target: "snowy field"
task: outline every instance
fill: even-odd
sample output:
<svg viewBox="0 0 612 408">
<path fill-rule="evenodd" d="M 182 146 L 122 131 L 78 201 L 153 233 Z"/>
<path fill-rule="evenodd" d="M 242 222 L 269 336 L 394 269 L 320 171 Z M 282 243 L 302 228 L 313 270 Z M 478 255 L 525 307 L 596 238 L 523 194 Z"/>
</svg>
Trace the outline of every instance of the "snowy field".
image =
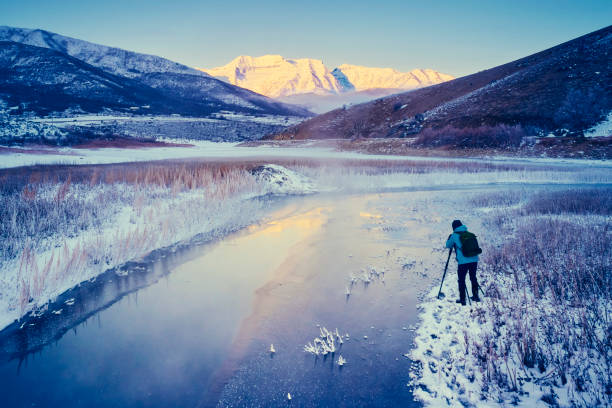
<svg viewBox="0 0 612 408">
<path fill-rule="evenodd" d="M 52 145 L 73 145 L 99 138 L 105 138 L 109 135 L 118 135 L 149 139 L 154 138 L 163 138 L 235 142 L 257 140 L 268 134 L 276 132 L 301 121 L 303 117 L 268 115 L 246 115 L 223 111 L 212 114 L 208 117 L 187 117 L 178 115 L 156 116 L 120 114 L 68 114 L 56 117 L 13 117 L 0 106 L 0 143 L 7 145 L 37 144 Z"/>
<path fill-rule="evenodd" d="M 386 233 L 405 231 L 416 241 L 423 242 L 432 253 L 405 254 L 397 258 L 403 268 L 411 268 L 417 260 L 430 271 L 439 267 L 446 255 L 441 247 L 452 218 L 463 218 L 482 240 L 485 250 L 479 271 L 486 296 L 481 304 L 463 308 L 455 304 L 456 292 L 452 264 L 444 286 L 445 300 L 435 299 L 439 282 L 433 279 L 431 292 L 424 294 L 414 348 L 406 344 L 405 354 L 417 362 L 410 386 L 417 398 L 430 406 L 486 406 L 512 404 L 527 406 L 590 406 L 606 404 L 606 367 L 610 366 L 609 315 L 612 309 L 609 271 L 612 254 L 609 217 L 612 213 L 609 163 L 593 162 L 581 167 L 570 161 L 497 162 L 493 161 L 381 158 L 322 150 L 258 148 L 246 149 L 233 146 L 201 143 L 197 147 L 213 158 L 250 158 L 228 162 L 187 161 L 4 170 L 0 175 L 2 181 L 0 285 L 0 328 L 27 314 L 45 313 L 49 302 L 65 291 L 108 270 L 162 248 L 188 242 L 196 237 L 222 238 L 230 232 L 267 219 L 271 204 L 277 196 L 325 194 L 357 195 L 362 194 L 445 190 L 415 203 L 409 212 L 401 210 L 406 203 L 385 200 L 368 216 Z M 135 160 L 141 150 L 103 153 L 92 149 L 83 163 L 113 163 Z M 477 191 L 484 186 L 495 193 Z M 421 219 L 428 228 L 413 223 Z M 140 158 L 151 160 L 149 151 Z"/>
<path fill-rule="evenodd" d="M 285 147 L 281 148 L 264 145 L 256 147 L 243 147 L 236 143 L 197 141 L 186 139 L 160 139 L 159 141 L 171 143 L 189 143 L 190 147 L 179 146 L 155 147 L 131 149 L 111 148 L 80 149 L 36 146 L 32 148 L 13 147 L 10 151 L 0 151 L 0 168 L 5 168 L 43 164 L 103 164 L 173 159 L 204 159 L 261 157 L 282 158 L 345 159 L 376 160 L 397 160 L 452 162 L 482 162 L 527 164 L 540 165 L 562 164 L 579 167 L 590 166 L 612 168 L 612 161 L 544 158 L 515 158 L 495 157 L 484 159 L 417 157 L 385 155 L 370 155 L 347 151 L 338 151 L 329 147 L 312 147 L 307 144 L 300 147 Z"/>
<path fill-rule="evenodd" d="M 245 122 L 251 122 L 285 126 L 294 124 L 299 122 L 301 118 L 270 115 L 265 115 L 255 116 L 238 114 L 231 112 L 223 112 L 212 115 L 210 118 L 196 118 L 177 115 L 161 116 L 150 116 L 142 115 L 138 116 L 118 115 L 78 115 L 66 117 L 48 118 L 32 118 L 32 122 L 48 124 L 61 128 L 69 126 L 98 125 L 104 125 L 115 124 L 119 122 L 145 122 L 149 123 L 162 122 L 216 122 L 219 120 L 231 120 Z"/>
</svg>

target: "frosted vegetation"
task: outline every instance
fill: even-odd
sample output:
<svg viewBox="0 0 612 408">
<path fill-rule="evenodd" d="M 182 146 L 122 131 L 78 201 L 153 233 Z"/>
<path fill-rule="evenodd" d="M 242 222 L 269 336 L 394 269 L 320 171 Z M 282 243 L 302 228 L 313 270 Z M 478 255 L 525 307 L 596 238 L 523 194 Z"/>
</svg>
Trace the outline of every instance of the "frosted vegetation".
<svg viewBox="0 0 612 408">
<path fill-rule="evenodd" d="M 489 324 L 483 326 L 483 336 L 470 342 L 480 366 L 487 378 L 501 390 L 520 390 L 522 383 L 532 381 L 542 387 L 544 400 L 555 402 L 560 399 L 575 405 L 591 406 L 609 403 L 610 371 L 612 364 L 612 340 L 610 336 L 612 304 L 612 223 L 609 218 L 612 213 L 612 191 L 607 189 L 553 192 L 535 196 L 518 209 L 492 214 L 488 224 L 512 235 L 487 255 L 485 272 L 492 277 L 487 291 L 492 300 L 486 304 Z"/>
<path fill-rule="evenodd" d="M 260 219 L 265 215 L 266 201 L 253 199 L 268 194 L 303 194 L 317 191 L 346 192 L 386 191 L 401 188 L 453 185 L 459 172 L 461 184 L 549 182 L 569 183 L 578 182 L 605 183 L 608 175 L 607 169 L 543 168 L 518 165 L 465 162 L 404 161 L 400 162 L 351 160 L 342 162 L 309 160 L 280 160 L 281 166 L 264 166 L 259 162 L 237 162 L 230 164 L 197 162 L 185 163 L 178 162 L 129 164 L 109 166 L 63 166 L 5 170 L 2 174 L 0 220 L 0 328 L 27 313 L 46 306 L 47 302 L 69 288 L 132 259 L 141 257 L 153 250 L 186 241 L 200 233 L 218 237 Z M 367 279 L 373 279 L 372 271 L 366 271 Z"/>
<path fill-rule="evenodd" d="M 491 402 L 533 405 L 539 402 L 554 406 L 606 406 L 610 404 L 610 369 L 612 362 L 611 323 L 612 301 L 612 221 L 612 189 L 602 188 L 544 191 L 519 190 L 474 196 L 457 205 L 472 208 L 482 217 L 481 240 L 485 243 L 479 275 L 486 295 L 483 302 L 467 310 L 454 305 L 456 282 L 445 284 L 449 302 L 436 300 L 437 286 L 429 295 L 423 306 L 423 322 L 417 333 L 416 347 L 410 355 L 420 363 L 420 372 L 414 375 L 415 396 L 432 406 L 490 406 Z"/>
<path fill-rule="evenodd" d="M 328 354 L 333 354 L 340 349 L 345 339 L 349 338 L 349 334 L 342 335 L 337 328 L 333 331 L 329 331 L 326 327 L 320 327 L 320 335 L 314 338 L 315 339 L 304 346 L 304 351 L 319 357 L 319 355 L 325 356 Z M 340 356 L 337 364 L 341 366 L 347 362 Z"/>
</svg>

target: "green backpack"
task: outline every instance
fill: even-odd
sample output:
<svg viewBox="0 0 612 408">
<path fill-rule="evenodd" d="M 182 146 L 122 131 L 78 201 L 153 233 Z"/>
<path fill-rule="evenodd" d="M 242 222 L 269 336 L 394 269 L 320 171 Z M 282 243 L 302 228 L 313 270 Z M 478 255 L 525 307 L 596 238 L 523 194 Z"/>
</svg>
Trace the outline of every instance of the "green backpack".
<svg viewBox="0 0 612 408">
<path fill-rule="evenodd" d="M 461 244 L 461 248 L 460 248 L 462 252 L 465 257 L 473 257 L 478 255 L 482 253 L 482 249 L 479 247 L 476 235 L 472 233 L 467 231 L 457 232 L 459 235 L 459 240 Z"/>
</svg>

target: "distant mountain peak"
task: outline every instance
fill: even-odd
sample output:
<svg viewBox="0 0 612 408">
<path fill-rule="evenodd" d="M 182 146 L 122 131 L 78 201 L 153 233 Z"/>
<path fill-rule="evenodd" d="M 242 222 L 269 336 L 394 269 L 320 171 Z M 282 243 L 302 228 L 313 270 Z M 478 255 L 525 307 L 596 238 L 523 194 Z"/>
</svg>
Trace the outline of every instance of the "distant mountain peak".
<svg viewBox="0 0 612 408">
<path fill-rule="evenodd" d="M 236 58 L 226 65 L 211 69 L 199 69 L 212 76 L 227 82 L 270 97 L 276 98 L 295 94 L 308 93 L 333 94 L 343 91 L 329 69 L 319 60 L 307 58 L 295 59 L 286 58 L 279 55 L 267 55 L 256 57 L 243 55 Z"/>
<path fill-rule="evenodd" d="M 342 64 L 337 69 L 347 78 L 357 91 L 372 89 L 413 89 L 433 85 L 455 79 L 450 75 L 441 73 L 431 69 L 417 69 L 407 72 L 401 72 L 392 68 L 383 68 L 369 67 L 347 64 Z"/>
<path fill-rule="evenodd" d="M 237 57 L 224 66 L 210 69 L 198 69 L 231 84 L 246 88 L 273 98 L 280 98 L 303 94 L 328 95 L 335 95 L 348 92 L 375 89 L 412 89 L 435 84 L 449 80 L 454 77 L 429 69 L 418 69 L 405 73 L 389 68 L 375 68 L 344 64 L 332 70 L 325 66 L 322 60 L 307 58 L 292 59 L 277 55 L 265 55 L 257 57 L 243 55 Z"/>
</svg>

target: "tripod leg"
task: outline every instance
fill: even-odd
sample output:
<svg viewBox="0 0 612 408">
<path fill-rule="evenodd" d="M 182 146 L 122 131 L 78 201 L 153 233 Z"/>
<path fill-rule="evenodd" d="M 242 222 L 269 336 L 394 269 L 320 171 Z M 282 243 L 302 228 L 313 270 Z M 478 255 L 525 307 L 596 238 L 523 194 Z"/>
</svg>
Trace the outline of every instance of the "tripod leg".
<svg viewBox="0 0 612 408">
<path fill-rule="evenodd" d="M 437 298 L 440 299 L 441 291 L 442 287 L 448 267 L 449 262 L 453 249 L 454 248 L 451 248 L 448 255 L 444 271 Z"/>
</svg>

